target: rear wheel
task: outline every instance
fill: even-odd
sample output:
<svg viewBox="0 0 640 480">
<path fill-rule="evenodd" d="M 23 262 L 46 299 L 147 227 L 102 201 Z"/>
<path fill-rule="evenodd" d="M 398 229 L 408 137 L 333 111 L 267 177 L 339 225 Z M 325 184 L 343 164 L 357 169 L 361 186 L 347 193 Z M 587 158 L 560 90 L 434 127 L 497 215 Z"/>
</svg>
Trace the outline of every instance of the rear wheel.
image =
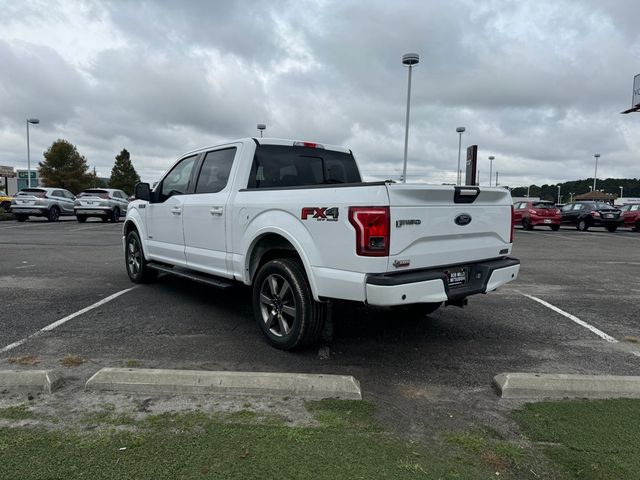
<svg viewBox="0 0 640 480">
<path fill-rule="evenodd" d="M 640 232 L 640 220 L 635 223 L 635 230 L 636 232 Z"/>
<path fill-rule="evenodd" d="M 118 207 L 115 207 L 111 215 L 110 221 L 115 223 L 119 222 L 120 215 L 120 211 Z"/>
<path fill-rule="evenodd" d="M 402 305 L 391 308 L 393 312 L 411 317 L 420 318 L 427 316 L 431 314 L 441 307 L 442 302 L 437 302 L 433 303 L 422 303 L 406 305 Z"/>
<path fill-rule="evenodd" d="M 87 219 L 87 216 L 77 215 L 77 221 L 81 223 L 85 223 Z"/>
<path fill-rule="evenodd" d="M 110 216 L 102 216 L 101 219 L 102 222 L 105 223 L 109 222 L 110 218 Z"/>
<path fill-rule="evenodd" d="M 47 220 L 50 222 L 55 222 L 59 220 L 60 212 L 59 208 L 55 205 L 53 205 L 49 210 L 47 214 Z"/>
<path fill-rule="evenodd" d="M 589 223 L 587 219 L 586 218 L 584 219 L 580 219 L 578 222 L 576 227 L 577 229 L 578 230 L 583 232 L 588 230 L 589 228 Z"/>
<path fill-rule="evenodd" d="M 28 219 L 28 215 L 20 214 L 16 214 L 15 216 L 17 221 L 20 222 L 24 222 Z"/>
<path fill-rule="evenodd" d="M 531 225 L 530 220 L 527 218 L 523 218 L 522 221 L 522 225 L 523 229 L 528 230 L 533 230 L 533 225 Z"/>
<path fill-rule="evenodd" d="M 560 229 L 560 225 L 551 225 L 550 227 L 552 231 L 558 231 Z"/>
<path fill-rule="evenodd" d="M 153 281 L 157 276 L 157 271 L 148 267 L 142 248 L 140 238 L 136 230 L 133 230 L 128 233 L 126 238 L 125 257 L 126 267 L 128 275 L 131 281 L 135 283 L 147 283 Z"/>
<path fill-rule="evenodd" d="M 270 344 L 279 349 L 288 350 L 317 342 L 323 327 L 327 311 L 327 305 L 314 301 L 305 272 L 300 263 L 291 259 L 286 258 L 271 260 L 261 267 L 253 282 L 253 300 L 254 316 L 259 327 L 266 337 Z"/>
<path fill-rule="evenodd" d="M 0 204 L 0 205 L 6 213 L 9 213 L 11 209 L 11 202 L 7 201 L 5 201 Z"/>
<path fill-rule="evenodd" d="M 616 231 L 618 227 L 616 226 L 618 225 L 613 225 L 615 226 L 606 226 L 606 229 L 610 232 L 612 233 Z"/>
</svg>

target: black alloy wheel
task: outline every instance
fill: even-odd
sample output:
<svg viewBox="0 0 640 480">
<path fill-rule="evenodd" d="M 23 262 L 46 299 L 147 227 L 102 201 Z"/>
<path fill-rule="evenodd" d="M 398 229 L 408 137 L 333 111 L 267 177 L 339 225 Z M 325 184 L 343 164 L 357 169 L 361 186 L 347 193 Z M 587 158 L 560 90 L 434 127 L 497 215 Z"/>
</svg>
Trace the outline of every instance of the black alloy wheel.
<svg viewBox="0 0 640 480">
<path fill-rule="evenodd" d="M 55 205 L 53 205 L 49 210 L 47 216 L 47 220 L 50 222 L 56 222 L 58 221 L 60 216 L 60 212 L 59 208 Z"/>
<path fill-rule="evenodd" d="M 253 304 L 255 320 L 271 345 L 280 349 L 289 350 L 317 342 L 323 327 L 327 310 L 327 305 L 314 300 L 306 275 L 302 266 L 298 261 L 287 258 L 270 260 L 262 266 L 256 276 L 253 283 Z"/>
<path fill-rule="evenodd" d="M 139 236 L 137 230 L 132 230 L 126 235 L 125 252 L 125 258 L 127 273 L 131 281 L 135 283 L 147 283 L 152 281 L 157 277 L 158 271 L 148 267 L 144 254 Z"/>
</svg>

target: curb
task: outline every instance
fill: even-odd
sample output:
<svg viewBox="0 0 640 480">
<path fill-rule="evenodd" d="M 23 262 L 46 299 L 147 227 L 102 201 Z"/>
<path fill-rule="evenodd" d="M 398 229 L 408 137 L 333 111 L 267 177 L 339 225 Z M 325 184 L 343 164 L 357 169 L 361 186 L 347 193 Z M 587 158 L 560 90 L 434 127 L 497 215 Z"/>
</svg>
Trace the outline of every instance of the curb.
<svg viewBox="0 0 640 480">
<path fill-rule="evenodd" d="M 513 373 L 502 373 L 494 377 L 493 384 L 501 398 L 514 399 L 565 398 L 640 398 L 640 376 L 590 375 L 562 374 Z"/>
<path fill-rule="evenodd" d="M 316 374 L 306 374 L 250 372 L 208 371 L 186 370 L 115 368 L 102 368 L 86 382 L 85 390 L 102 390 L 153 393 L 176 393 L 282 397 L 287 396 L 308 399 L 322 399 L 329 398 L 361 400 L 362 396 L 359 382 L 352 376 Z"/>
<path fill-rule="evenodd" d="M 0 371 L 0 388 L 5 388 L 20 390 L 40 391 L 50 394 L 62 386 L 63 382 L 63 378 L 61 374 L 53 370 L 28 370 L 22 371 L 10 370 Z"/>
</svg>

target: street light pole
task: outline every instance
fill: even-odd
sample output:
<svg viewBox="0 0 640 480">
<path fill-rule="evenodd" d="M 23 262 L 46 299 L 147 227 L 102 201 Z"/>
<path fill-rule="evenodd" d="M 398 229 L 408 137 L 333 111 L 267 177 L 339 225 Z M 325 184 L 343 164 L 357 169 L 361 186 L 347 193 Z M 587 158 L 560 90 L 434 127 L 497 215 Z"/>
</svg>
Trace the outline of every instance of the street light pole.
<svg viewBox="0 0 640 480">
<path fill-rule="evenodd" d="M 264 124 L 257 124 L 257 128 L 260 132 L 260 138 L 264 137 L 263 136 L 263 132 L 266 128 L 266 125 Z"/>
<path fill-rule="evenodd" d="M 458 172 L 457 179 L 457 185 L 461 185 L 461 176 L 462 176 L 460 167 L 461 155 L 461 139 L 462 135 L 465 131 L 465 127 L 458 127 L 457 126 L 456 131 L 459 135 L 459 142 L 458 157 L 457 174 Z"/>
<path fill-rule="evenodd" d="M 404 145 L 404 156 L 403 169 L 402 182 L 406 183 L 407 156 L 408 150 L 408 137 L 410 113 L 411 82 L 413 65 L 417 65 L 419 62 L 419 55 L 416 53 L 408 53 L 403 55 L 402 60 L 402 64 L 409 67 L 408 76 L 407 103 L 406 112 L 405 140 Z"/>
<path fill-rule="evenodd" d="M 489 156 L 488 158 L 490 162 L 489 182 L 489 187 L 491 187 L 492 171 L 492 165 L 495 158 L 494 156 Z"/>
<path fill-rule="evenodd" d="M 560 204 L 561 202 L 561 185 L 559 185 L 557 186 L 558 190 L 558 199 L 557 203 Z"/>
<path fill-rule="evenodd" d="M 599 152 L 594 155 L 595 159 L 595 168 L 593 186 L 593 190 L 595 193 L 596 189 L 596 180 L 597 176 L 598 160 L 600 156 Z"/>
<path fill-rule="evenodd" d="M 620 190 L 620 198 L 624 197 L 623 196 L 623 186 L 619 186 Z"/>
<path fill-rule="evenodd" d="M 31 186 L 31 178 L 30 155 L 30 151 L 29 128 L 29 124 L 39 124 L 39 119 L 33 118 L 29 118 L 27 119 L 26 119 L 27 141 L 27 149 L 28 171 L 28 178 L 27 180 L 28 184 L 28 188 L 32 187 Z"/>
</svg>

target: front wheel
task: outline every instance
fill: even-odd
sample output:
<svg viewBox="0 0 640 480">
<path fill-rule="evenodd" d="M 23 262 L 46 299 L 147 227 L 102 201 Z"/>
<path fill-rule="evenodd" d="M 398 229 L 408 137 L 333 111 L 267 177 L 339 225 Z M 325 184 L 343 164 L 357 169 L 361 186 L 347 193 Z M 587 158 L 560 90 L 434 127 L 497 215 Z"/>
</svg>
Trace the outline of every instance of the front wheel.
<svg viewBox="0 0 640 480">
<path fill-rule="evenodd" d="M 157 271 L 149 268 L 143 252 L 139 235 L 137 231 L 133 230 L 128 233 L 126 238 L 125 255 L 126 266 L 128 275 L 131 281 L 135 283 L 147 283 L 153 281 L 157 276 Z"/>
<path fill-rule="evenodd" d="M 253 306 L 255 319 L 259 327 L 266 337 L 270 344 L 279 349 L 289 350 L 317 342 L 323 327 L 327 311 L 327 305 L 314 301 L 305 272 L 300 263 L 291 259 L 285 258 L 270 261 L 263 265 L 256 276 L 253 283 Z"/>
<path fill-rule="evenodd" d="M 579 220 L 577 225 L 576 227 L 578 231 L 586 232 L 589 228 L 589 224 L 587 220 L 586 219 L 583 219 Z"/>
<path fill-rule="evenodd" d="M 16 214 L 15 216 L 17 221 L 20 222 L 24 222 L 28 219 L 28 215 L 20 214 Z"/>
<path fill-rule="evenodd" d="M 560 225 L 551 225 L 550 227 L 552 231 L 559 231 L 560 227 Z"/>
<path fill-rule="evenodd" d="M 110 220 L 111 222 L 115 223 L 119 222 L 120 215 L 120 211 L 118 207 L 115 207 L 112 213 Z"/>
<path fill-rule="evenodd" d="M 77 221 L 81 223 L 85 223 L 87 219 L 87 216 L 77 215 Z"/>
<path fill-rule="evenodd" d="M 606 229 L 610 232 L 612 233 L 616 232 L 617 228 L 618 228 L 617 225 L 613 225 L 615 226 L 606 226 Z"/>
<path fill-rule="evenodd" d="M 49 210 L 47 216 L 47 220 L 50 222 L 55 222 L 59 220 L 60 212 L 59 208 L 55 205 L 53 205 Z"/>
<path fill-rule="evenodd" d="M 1 203 L 0 206 L 4 209 L 5 213 L 9 213 L 11 210 L 11 202 L 7 201 L 5 201 Z"/>
<path fill-rule="evenodd" d="M 530 221 L 528 218 L 524 218 L 522 221 L 522 225 L 523 229 L 528 230 L 533 230 L 533 225 L 531 225 Z"/>
</svg>

